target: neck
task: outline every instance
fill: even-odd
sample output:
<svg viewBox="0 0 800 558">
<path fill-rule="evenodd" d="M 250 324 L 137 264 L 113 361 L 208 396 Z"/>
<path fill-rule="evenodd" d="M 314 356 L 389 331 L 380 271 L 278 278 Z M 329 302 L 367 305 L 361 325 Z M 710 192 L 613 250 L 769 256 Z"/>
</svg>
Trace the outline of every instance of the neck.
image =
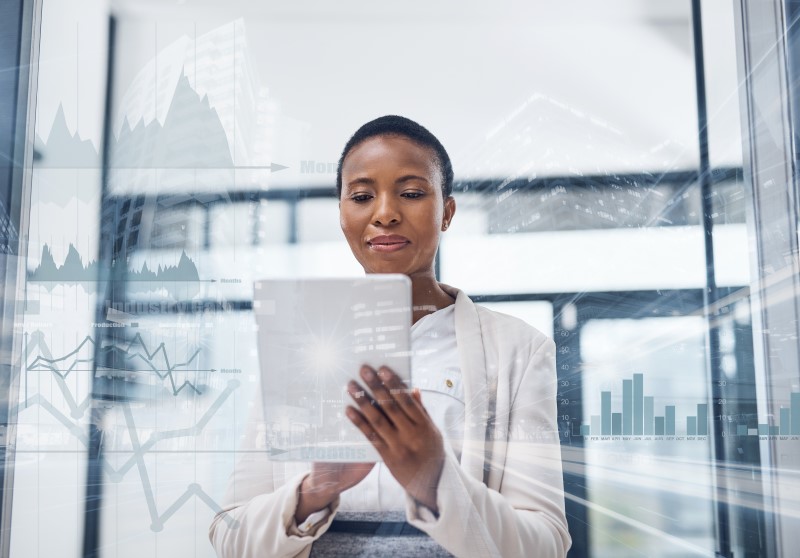
<svg viewBox="0 0 800 558">
<path fill-rule="evenodd" d="M 432 272 L 430 273 L 409 276 L 412 282 L 412 323 L 416 323 L 421 318 L 438 310 L 449 306 L 454 303 L 454 299 L 441 288 Z"/>
</svg>

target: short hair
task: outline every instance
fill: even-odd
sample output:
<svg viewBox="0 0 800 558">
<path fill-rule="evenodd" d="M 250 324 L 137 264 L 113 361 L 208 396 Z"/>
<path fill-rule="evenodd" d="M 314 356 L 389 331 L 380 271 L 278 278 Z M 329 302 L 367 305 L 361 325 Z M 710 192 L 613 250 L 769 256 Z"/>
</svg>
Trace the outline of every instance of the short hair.
<svg viewBox="0 0 800 558">
<path fill-rule="evenodd" d="M 345 146 L 338 162 L 336 187 L 338 197 L 341 198 L 342 188 L 342 169 L 344 160 L 349 152 L 367 139 L 378 136 L 403 136 L 422 146 L 432 149 L 435 153 L 438 166 L 442 176 L 442 187 L 443 199 L 447 199 L 452 194 L 454 175 L 450 158 L 441 142 L 427 129 L 413 120 L 397 115 L 385 115 L 364 124 L 354 133 Z"/>
</svg>

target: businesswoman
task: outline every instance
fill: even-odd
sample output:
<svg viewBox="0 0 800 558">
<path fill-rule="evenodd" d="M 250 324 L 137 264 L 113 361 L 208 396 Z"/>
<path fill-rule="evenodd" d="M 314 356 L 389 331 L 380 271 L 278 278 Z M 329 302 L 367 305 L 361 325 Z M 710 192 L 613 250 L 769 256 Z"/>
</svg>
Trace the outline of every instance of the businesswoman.
<svg viewBox="0 0 800 558">
<path fill-rule="evenodd" d="M 246 452 L 232 474 L 223 508 L 210 527 L 210 540 L 220 557 L 286 556 L 369 556 L 388 551 L 400 556 L 519 557 L 564 557 L 571 543 L 566 522 L 556 419 L 554 341 L 518 319 L 475 305 L 463 292 L 435 281 L 434 262 L 440 236 L 454 219 L 456 205 L 452 195 L 453 171 L 445 148 L 428 130 L 407 118 L 386 115 L 361 126 L 344 146 L 337 172 L 341 228 L 354 255 L 367 273 L 403 273 L 411 279 L 413 308 L 412 343 L 412 391 L 407 390 L 390 369 L 362 367 L 348 387 L 353 402 L 345 414 L 374 445 L 384 461 L 378 464 L 285 463 L 268 461 L 265 452 Z M 264 428 L 258 403 L 247 427 L 245 446 L 264 449 Z M 369 385 L 376 398 L 366 395 L 363 385 Z"/>
</svg>

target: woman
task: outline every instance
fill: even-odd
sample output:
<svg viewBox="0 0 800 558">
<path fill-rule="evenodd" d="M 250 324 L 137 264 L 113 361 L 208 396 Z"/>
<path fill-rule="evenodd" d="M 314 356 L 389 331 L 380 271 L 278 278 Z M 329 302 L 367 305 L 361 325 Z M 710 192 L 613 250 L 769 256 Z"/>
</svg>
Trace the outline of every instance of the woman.
<svg viewBox="0 0 800 558">
<path fill-rule="evenodd" d="M 354 401 L 345 413 L 374 445 L 384 461 L 378 464 L 297 464 L 270 462 L 263 451 L 245 454 L 231 477 L 223 514 L 218 514 L 210 528 L 210 538 L 219 556 L 266 556 L 365 555 L 364 546 L 353 546 L 358 538 L 341 518 L 365 517 L 351 512 L 369 512 L 379 518 L 396 509 L 420 536 L 371 537 L 371 555 L 382 550 L 405 556 L 564 556 L 571 544 L 565 519 L 559 444 L 556 428 L 554 342 L 520 320 L 475 305 L 461 291 L 435 281 L 434 260 L 441 232 L 446 231 L 457 209 L 452 193 L 453 173 L 448 155 L 439 141 L 421 125 L 400 116 L 384 116 L 362 126 L 347 143 L 340 158 L 337 175 L 341 226 L 349 246 L 366 273 L 402 273 L 411 278 L 413 308 L 412 343 L 412 382 L 417 388 L 410 394 L 390 369 L 361 368 L 359 381 L 373 389 L 374 401 L 355 380 L 347 387 Z M 260 414 L 249 420 L 246 445 L 259 447 Z"/>
</svg>

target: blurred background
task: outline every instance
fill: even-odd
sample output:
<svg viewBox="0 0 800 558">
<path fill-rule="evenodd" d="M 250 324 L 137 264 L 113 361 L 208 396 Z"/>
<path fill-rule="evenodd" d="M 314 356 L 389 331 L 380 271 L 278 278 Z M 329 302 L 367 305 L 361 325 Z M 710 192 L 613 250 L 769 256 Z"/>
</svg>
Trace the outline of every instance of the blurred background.
<svg viewBox="0 0 800 558">
<path fill-rule="evenodd" d="M 457 212 L 437 254 L 437 277 L 493 309 L 518 316 L 554 338 L 557 344 L 558 410 L 572 557 L 793 556 L 800 538 L 800 285 L 797 194 L 800 6 L 794 0 L 572 0 L 565 2 L 386 2 L 301 0 L 293 3 L 195 0 L 8 0 L 1 9 L 3 181 L 0 185 L 0 270 L 4 272 L 2 328 L 2 554 L 17 556 L 214 556 L 206 534 L 233 467 L 259 373 L 252 305 L 254 279 L 361 275 L 340 231 L 335 188 L 336 165 L 344 143 L 361 124 L 384 114 L 401 114 L 422 123 L 442 141 L 454 163 Z"/>
</svg>

